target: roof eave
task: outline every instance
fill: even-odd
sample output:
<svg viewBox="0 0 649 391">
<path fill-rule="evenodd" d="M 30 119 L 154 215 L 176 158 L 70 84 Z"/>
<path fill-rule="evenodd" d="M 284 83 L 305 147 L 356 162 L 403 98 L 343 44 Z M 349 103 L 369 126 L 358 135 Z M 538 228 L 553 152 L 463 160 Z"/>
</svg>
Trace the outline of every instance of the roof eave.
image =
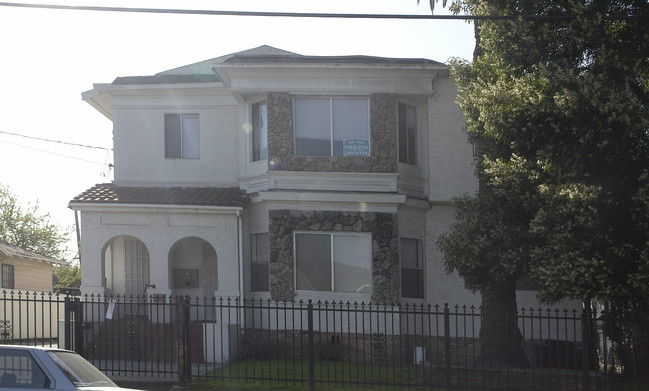
<svg viewBox="0 0 649 391">
<path fill-rule="evenodd" d="M 75 202 L 73 201 L 68 204 L 69 209 L 81 211 L 109 211 L 114 212 L 125 211 L 132 212 L 134 209 L 141 210 L 153 211 L 157 209 L 167 211 L 171 209 L 185 212 L 216 213 L 237 213 L 243 211 L 244 206 L 226 206 L 204 205 L 190 205 L 168 204 L 137 204 L 115 203 L 87 202 Z"/>
</svg>

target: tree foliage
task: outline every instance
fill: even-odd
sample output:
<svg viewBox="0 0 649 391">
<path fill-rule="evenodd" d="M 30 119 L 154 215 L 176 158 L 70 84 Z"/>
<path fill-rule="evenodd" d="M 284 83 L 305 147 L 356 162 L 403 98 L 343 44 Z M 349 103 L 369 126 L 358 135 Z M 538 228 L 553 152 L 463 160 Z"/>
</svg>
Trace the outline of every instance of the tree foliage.
<svg viewBox="0 0 649 391">
<path fill-rule="evenodd" d="M 609 308 L 626 309 L 640 314 L 649 312 L 649 22 L 616 16 L 649 17 L 649 2 L 633 0 L 562 1 L 466 0 L 460 6 L 472 15 L 507 15 L 522 16 L 513 20 L 479 20 L 476 55 L 473 62 L 454 60 L 451 68 L 459 89 L 458 101 L 465 114 L 469 139 L 477 144 L 476 172 L 480 185 L 478 194 L 457 199 L 457 221 L 439 241 L 448 271 L 457 271 L 472 288 L 485 292 L 525 275 L 532 277 L 540 286 L 539 298 L 547 303 L 570 298 L 611 304 Z M 541 21 L 524 20 L 523 15 L 557 16 L 557 20 Z"/>
<path fill-rule="evenodd" d="M 69 266 L 54 266 L 54 273 L 57 281 L 54 287 L 54 292 L 62 293 L 77 292 L 81 285 L 81 273 L 79 265 L 73 265 Z"/>
<path fill-rule="evenodd" d="M 68 241 L 71 233 L 70 229 L 66 230 L 51 222 L 49 214 L 41 214 L 38 205 L 22 205 L 17 198 L 7 187 L 0 185 L 0 239 L 7 242 L 49 257 L 65 261 L 65 245 Z"/>
</svg>

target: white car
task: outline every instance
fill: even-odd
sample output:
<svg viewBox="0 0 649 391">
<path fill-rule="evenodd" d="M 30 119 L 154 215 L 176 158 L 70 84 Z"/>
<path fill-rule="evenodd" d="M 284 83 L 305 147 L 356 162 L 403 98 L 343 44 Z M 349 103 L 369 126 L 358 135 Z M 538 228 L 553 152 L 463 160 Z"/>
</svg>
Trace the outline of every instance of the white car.
<svg viewBox="0 0 649 391">
<path fill-rule="evenodd" d="M 17 390 L 21 391 L 30 390 L 83 390 L 87 391 L 100 390 L 108 390 L 112 391 L 127 390 L 119 387 L 100 371 L 78 354 L 74 352 L 61 349 L 29 346 L 11 345 L 0 345 L 0 390 Z"/>
</svg>

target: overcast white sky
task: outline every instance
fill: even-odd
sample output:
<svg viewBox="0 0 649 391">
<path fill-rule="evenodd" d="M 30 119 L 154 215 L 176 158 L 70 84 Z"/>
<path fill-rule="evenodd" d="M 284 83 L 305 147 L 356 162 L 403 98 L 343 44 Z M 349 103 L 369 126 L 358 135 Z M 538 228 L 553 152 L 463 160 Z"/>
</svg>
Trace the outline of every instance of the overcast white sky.
<svg viewBox="0 0 649 391">
<path fill-rule="evenodd" d="M 81 100 L 81 93 L 91 89 L 93 84 L 111 82 L 116 77 L 150 75 L 166 70 L 262 45 L 268 45 L 305 55 L 365 55 L 389 57 L 426 58 L 444 62 L 450 57 L 471 58 L 474 45 L 473 26 L 463 21 L 374 19 L 370 20 L 216 16 L 49 10 L 0 6 L 0 179 L 0 183 L 10 188 L 24 204 L 39 202 L 41 213 L 50 213 L 53 222 L 66 227 L 74 225 L 74 213 L 66 206 L 72 198 L 95 184 L 112 181 L 112 173 L 106 176 L 108 163 L 112 163 L 112 153 L 101 149 L 72 146 L 10 135 L 6 132 L 108 149 L 112 148 L 112 122 Z M 26 3 L 154 8 L 172 8 L 251 11 L 386 14 L 430 14 L 427 0 L 417 7 L 416 0 L 185 0 L 74 1 L 31 0 Z M 439 2 L 435 14 L 449 14 Z"/>
</svg>

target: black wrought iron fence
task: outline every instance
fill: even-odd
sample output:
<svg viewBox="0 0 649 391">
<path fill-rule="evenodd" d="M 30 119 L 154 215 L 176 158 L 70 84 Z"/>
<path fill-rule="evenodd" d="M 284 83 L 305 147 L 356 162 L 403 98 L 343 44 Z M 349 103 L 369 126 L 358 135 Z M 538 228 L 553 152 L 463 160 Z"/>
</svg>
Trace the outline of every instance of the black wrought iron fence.
<svg viewBox="0 0 649 391">
<path fill-rule="evenodd" d="M 58 346 L 76 350 L 110 376 L 170 378 L 182 383 L 207 381 L 227 386 L 231 383 L 258 383 L 270 385 L 296 385 L 311 389 L 334 387 L 384 387 L 393 389 L 474 390 L 647 390 L 649 385 L 620 364 L 612 353 L 613 343 L 603 334 L 601 320 L 576 310 L 520 309 L 517 320 L 526 362 L 515 365 L 483 360 L 480 335 L 483 319 L 478 308 L 465 306 L 411 305 L 387 305 L 341 302 L 280 302 L 231 298 L 206 299 L 162 296 L 129 297 L 73 296 L 5 291 L 0 298 L 0 339 L 4 343 Z"/>
</svg>

